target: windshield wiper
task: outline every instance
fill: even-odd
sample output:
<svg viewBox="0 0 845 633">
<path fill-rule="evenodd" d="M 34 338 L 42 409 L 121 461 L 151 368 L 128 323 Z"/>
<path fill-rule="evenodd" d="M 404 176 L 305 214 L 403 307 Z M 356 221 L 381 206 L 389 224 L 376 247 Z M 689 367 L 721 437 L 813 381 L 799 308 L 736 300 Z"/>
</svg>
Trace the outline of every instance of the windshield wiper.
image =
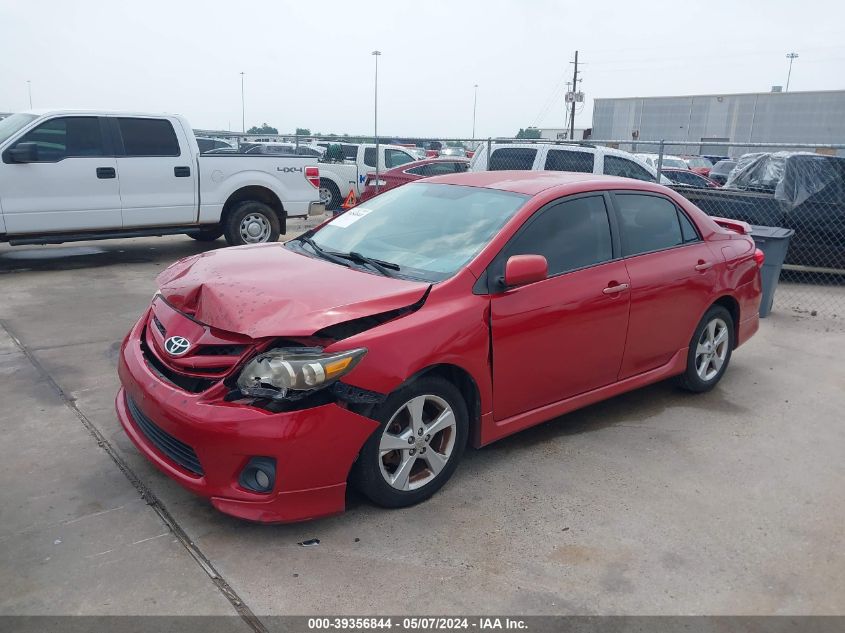
<svg viewBox="0 0 845 633">
<path fill-rule="evenodd" d="M 396 271 L 400 270 L 400 266 L 394 263 L 372 258 L 355 251 L 347 253 L 335 253 L 336 256 L 344 258 L 357 263 L 368 265 L 387 277 L 395 277 L 392 271 Z"/>
<path fill-rule="evenodd" d="M 355 263 L 368 265 L 376 270 L 384 276 L 392 277 L 396 276 L 391 272 L 400 270 L 400 266 L 394 263 L 368 257 L 358 252 L 354 251 L 347 253 L 326 250 L 316 244 L 312 238 L 304 236 L 300 236 L 298 240 L 310 246 L 317 255 L 325 259 L 349 267 L 348 261 L 351 261 Z"/>
<path fill-rule="evenodd" d="M 327 260 L 344 266 L 349 267 L 346 259 L 333 252 L 324 250 L 314 242 L 312 238 L 305 236 L 301 236 L 297 240 L 310 246 L 317 255 Z"/>
</svg>

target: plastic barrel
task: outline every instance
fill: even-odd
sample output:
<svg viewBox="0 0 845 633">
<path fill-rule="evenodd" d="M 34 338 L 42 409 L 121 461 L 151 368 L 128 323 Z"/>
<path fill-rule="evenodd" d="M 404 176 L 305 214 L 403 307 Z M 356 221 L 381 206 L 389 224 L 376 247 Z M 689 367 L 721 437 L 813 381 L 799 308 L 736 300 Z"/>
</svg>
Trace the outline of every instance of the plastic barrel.
<svg viewBox="0 0 845 633">
<path fill-rule="evenodd" d="M 789 244 L 790 239 L 794 233 L 794 229 L 753 225 L 751 235 L 756 245 L 765 255 L 765 260 L 761 271 L 762 283 L 762 298 L 759 310 L 759 315 L 762 319 L 770 314 L 776 289 Z"/>
</svg>

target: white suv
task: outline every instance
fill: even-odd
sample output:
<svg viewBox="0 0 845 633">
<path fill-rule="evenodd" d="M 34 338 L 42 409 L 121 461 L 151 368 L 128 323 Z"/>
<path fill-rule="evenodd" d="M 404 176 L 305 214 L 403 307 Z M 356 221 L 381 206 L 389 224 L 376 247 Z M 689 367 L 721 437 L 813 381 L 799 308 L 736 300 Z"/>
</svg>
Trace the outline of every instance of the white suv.
<svg viewBox="0 0 845 633">
<path fill-rule="evenodd" d="M 655 169 L 632 154 L 621 150 L 599 146 L 570 144 L 544 143 L 492 143 L 492 154 L 488 167 L 487 144 L 481 145 L 473 156 L 470 165 L 469 171 L 522 170 L 551 170 L 612 175 L 653 182 L 657 181 Z M 659 181 L 663 184 L 670 184 L 669 180 L 662 176 Z"/>
</svg>

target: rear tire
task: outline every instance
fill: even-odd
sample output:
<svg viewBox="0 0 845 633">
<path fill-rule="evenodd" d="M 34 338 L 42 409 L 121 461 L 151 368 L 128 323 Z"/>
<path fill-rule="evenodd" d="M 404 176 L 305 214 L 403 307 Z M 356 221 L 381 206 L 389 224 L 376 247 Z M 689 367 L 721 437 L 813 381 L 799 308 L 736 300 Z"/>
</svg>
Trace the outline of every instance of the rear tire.
<svg viewBox="0 0 845 633">
<path fill-rule="evenodd" d="M 200 232 L 187 234 L 188 236 L 195 240 L 202 242 L 213 242 L 223 235 L 223 227 L 218 226 L 207 228 L 203 228 Z"/>
<path fill-rule="evenodd" d="M 280 223 L 279 218 L 275 210 L 265 203 L 257 201 L 245 201 L 238 204 L 225 221 L 224 235 L 228 244 L 233 246 L 273 242 L 277 242 L 280 235 Z"/>
<path fill-rule="evenodd" d="M 343 201 L 341 194 L 336 184 L 330 180 L 326 179 L 320 179 L 320 199 L 325 205 L 327 210 L 334 210 L 339 209 Z"/>
<path fill-rule="evenodd" d="M 732 316 L 726 308 L 720 305 L 715 305 L 710 307 L 695 330 L 689 346 L 686 371 L 676 379 L 678 386 L 690 392 L 700 393 L 712 390 L 721 379 L 728 366 L 735 343 L 734 324 Z"/>
<path fill-rule="evenodd" d="M 384 507 L 395 508 L 413 505 L 429 498 L 442 487 L 455 471 L 466 446 L 469 424 L 466 404 L 461 393 L 453 384 L 437 376 L 424 376 L 395 391 L 369 415 L 381 423 L 367 440 L 353 468 L 351 480 L 359 490 L 373 502 Z"/>
</svg>

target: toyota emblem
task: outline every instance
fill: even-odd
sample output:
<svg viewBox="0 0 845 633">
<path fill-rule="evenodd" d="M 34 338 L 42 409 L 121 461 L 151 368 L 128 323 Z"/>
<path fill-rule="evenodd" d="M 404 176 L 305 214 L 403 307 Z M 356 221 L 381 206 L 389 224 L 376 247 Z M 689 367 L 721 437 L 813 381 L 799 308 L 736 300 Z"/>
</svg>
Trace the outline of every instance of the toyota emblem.
<svg viewBox="0 0 845 633">
<path fill-rule="evenodd" d="M 185 354 L 189 349 L 191 345 L 189 341 L 185 337 L 179 336 L 172 336 L 165 340 L 164 346 L 166 351 L 173 356 L 180 356 Z"/>
</svg>

